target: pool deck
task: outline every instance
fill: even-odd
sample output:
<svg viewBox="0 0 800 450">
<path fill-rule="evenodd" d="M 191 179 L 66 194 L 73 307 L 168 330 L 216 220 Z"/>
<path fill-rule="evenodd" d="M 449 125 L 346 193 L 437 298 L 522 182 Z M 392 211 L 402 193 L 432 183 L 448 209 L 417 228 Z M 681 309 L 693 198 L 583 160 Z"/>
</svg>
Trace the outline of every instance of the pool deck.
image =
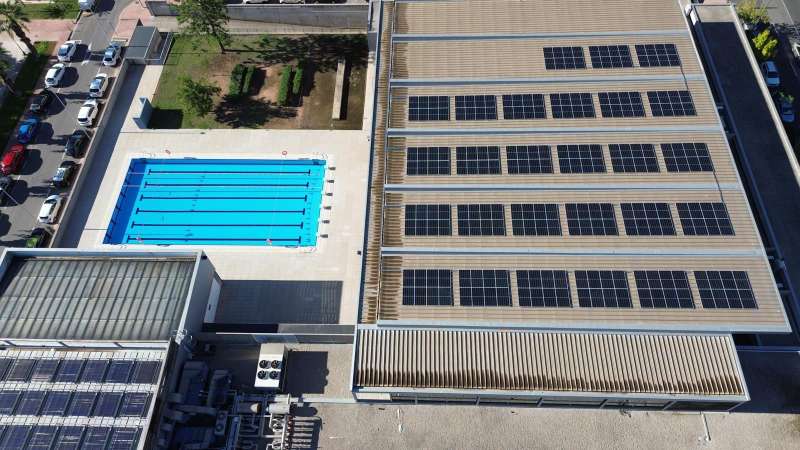
<svg viewBox="0 0 800 450">
<path fill-rule="evenodd" d="M 275 280 L 298 281 L 337 281 L 342 283 L 339 324 L 355 324 L 357 319 L 362 260 L 361 250 L 363 242 L 370 146 L 368 125 L 362 130 L 138 130 L 131 119 L 132 107 L 125 121 L 78 244 L 78 248 L 117 247 L 102 244 L 103 239 L 131 158 L 162 158 L 295 159 L 305 157 L 325 157 L 328 161 L 326 192 L 331 195 L 324 195 L 320 219 L 329 223 L 320 223 L 319 233 L 329 237 L 320 237 L 315 249 L 235 246 L 203 246 L 222 280 L 250 281 Z M 160 66 L 147 66 L 140 81 L 135 97 L 151 97 L 160 73 Z M 146 249 L 148 245 L 131 245 L 128 247 Z M 371 111 L 365 111 L 365 117 L 371 117 Z"/>
</svg>

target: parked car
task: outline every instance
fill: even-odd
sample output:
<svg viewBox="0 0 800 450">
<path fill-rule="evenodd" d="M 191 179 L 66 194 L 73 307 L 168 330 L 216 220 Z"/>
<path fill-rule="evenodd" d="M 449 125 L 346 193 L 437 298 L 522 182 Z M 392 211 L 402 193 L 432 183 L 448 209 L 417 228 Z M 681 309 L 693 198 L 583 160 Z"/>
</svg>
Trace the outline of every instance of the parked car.
<svg viewBox="0 0 800 450">
<path fill-rule="evenodd" d="M 790 45 L 791 45 L 791 49 L 794 57 L 795 59 L 800 60 L 800 42 L 794 41 L 792 41 Z"/>
<path fill-rule="evenodd" d="M 93 98 L 102 98 L 108 85 L 108 75 L 104 73 L 99 73 L 91 80 L 89 87 L 89 96 Z"/>
<path fill-rule="evenodd" d="M 258 4 L 267 3 L 272 0 L 242 0 L 242 3 L 245 4 Z"/>
<path fill-rule="evenodd" d="M 78 129 L 76 129 L 67 139 L 64 150 L 67 155 L 74 158 L 79 158 L 83 156 L 84 148 L 89 139 L 87 136 L 86 132 Z"/>
<path fill-rule="evenodd" d="M 10 202 L 10 192 L 14 182 L 14 178 L 7 176 L 2 176 L 0 179 L 0 206 L 4 206 Z"/>
<path fill-rule="evenodd" d="M 18 173 L 23 164 L 26 153 L 26 147 L 21 144 L 15 144 L 5 153 L 0 161 L 0 172 L 3 175 L 9 175 Z"/>
<path fill-rule="evenodd" d="M 97 100 L 86 100 L 83 104 L 78 113 L 77 120 L 78 125 L 82 126 L 89 127 L 93 126 L 98 113 L 99 108 L 99 104 Z"/>
<path fill-rule="evenodd" d="M 63 62 L 70 62 L 76 52 L 78 44 L 77 41 L 71 40 L 63 43 L 59 48 L 57 55 L 58 61 Z"/>
<path fill-rule="evenodd" d="M 791 96 L 782 93 L 777 95 L 774 100 L 776 108 L 783 122 L 788 123 L 793 123 L 795 120 L 795 113 L 793 103 L 794 98 Z"/>
<path fill-rule="evenodd" d="M 59 166 L 51 180 L 51 184 L 55 187 L 67 187 L 70 183 L 73 176 L 76 168 L 76 164 L 72 161 L 63 161 Z"/>
<path fill-rule="evenodd" d="M 35 95 L 29 107 L 29 112 L 33 114 L 42 114 L 46 113 L 55 96 L 49 89 L 44 89 Z"/>
<path fill-rule="evenodd" d="M 108 66 L 115 66 L 118 62 L 120 58 L 122 48 L 121 44 L 116 42 L 112 42 L 105 50 L 102 61 L 103 65 Z"/>
<path fill-rule="evenodd" d="M 39 223 L 48 224 L 52 224 L 56 222 L 56 219 L 62 204 L 62 196 L 55 194 L 46 198 L 39 211 L 38 218 Z"/>
<path fill-rule="evenodd" d="M 44 247 L 47 243 L 49 239 L 49 233 L 43 228 L 34 228 L 30 233 L 28 239 L 27 237 L 25 248 L 35 248 Z"/>
<path fill-rule="evenodd" d="M 305 3 L 305 0 L 279 0 L 279 3 L 284 4 L 300 4 Z"/>
<path fill-rule="evenodd" d="M 45 76 L 45 87 L 50 88 L 59 86 L 66 71 L 66 66 L 62 63 L 57 63 L 52 66 L 48 71 Z"/>
<path fill-rule="evenodd" d="M 17 139 L 18 143 L 23 144 L 27 144 L 34 140 L 39 129 L 41 123 L 39 119 L 34 117 L 29 117 L 31 118 L 26 119 L 21 123 L 17 133 Z"/>
<path fill-rule="evenodd" d="M 761 68 L 762 74 L 768 87 L 773 88 L 780 86 L 780 78 L 779 73 L 777 67 L 773 61 L 766 61 L 761 64 Z"/>
</svg>

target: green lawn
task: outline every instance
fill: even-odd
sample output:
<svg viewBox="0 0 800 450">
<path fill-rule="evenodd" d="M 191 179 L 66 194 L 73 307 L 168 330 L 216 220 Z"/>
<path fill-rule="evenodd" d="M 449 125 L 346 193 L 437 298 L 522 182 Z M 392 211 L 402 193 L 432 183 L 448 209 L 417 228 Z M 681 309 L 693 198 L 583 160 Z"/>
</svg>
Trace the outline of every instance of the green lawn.
<svg viewBox="0 0 800 450">
<path fill-rule="evenodd" d="M 77 0 L 66 1 L 62 0 L 63 7 L 59 8 L 53 8 L 50 4 L 40 3 L 27 3 L 23 5 L 23 9 L 27 14 L 30 19 L 73 19 L 78 16 L 79 9 Z"/>
<path fill-rule="evenodd" d="M 9 137 L 14 131 L 19 120 L 24 113 L 29 99 L 33 92 L 37 82 L 43 71 L 47 65 L 49 57 L 54 49 L 55 42 L 35 42 L 35 46 L 38 52 L 36 56 L 29 55 L 23 63 L 20 72 L 17 77 L 15 86 L 18 96 L 11 95 L 10 91 L 7 93 L 0 109 L 0 142 L 6 143 Z"/>
</svg>

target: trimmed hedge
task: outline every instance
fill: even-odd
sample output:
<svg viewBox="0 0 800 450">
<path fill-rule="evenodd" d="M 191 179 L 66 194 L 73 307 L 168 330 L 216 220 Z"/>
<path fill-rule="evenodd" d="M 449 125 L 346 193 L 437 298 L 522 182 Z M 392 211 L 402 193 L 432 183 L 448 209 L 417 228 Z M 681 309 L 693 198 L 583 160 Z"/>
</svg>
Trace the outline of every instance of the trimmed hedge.
<svg viewBox="0 0 800 450">
<path fill-rule="evenodd" d="M 292 67 L 288 65 L 284 67 L 284 68 L 281 74 L 279 89 L 277 99 L 277 104 L 280 106 L 286 106 L 288 98 L 291 80 L 292 72 Z"/>
<path fill-rule="evenodd" d="M 243 64 L 237 64 L 233 69 L 230 76 L 229 83 L 229 90 L 228 94 L 233 97 L 237 97 L 241 96 L 242 92 L 242 88 L 243 80 L 245 74 L 246 68 Z"/>
<path fill-rule="evenodd" d="M 302 85 L 304 73 L 304 66 L 299 64 L 295 72 L 293 80 L 292 93 L 294 95 L 299 95 L 301 92 Z"/>
<path fill-rule="evenodd" d="M 243 95 L 248 95 L 251 93 L 252 83 L 253 77 L 257 67 L 250 65 L 246 65 L 245 72 L 242 83 L 241 91 Z"/>
</svg>

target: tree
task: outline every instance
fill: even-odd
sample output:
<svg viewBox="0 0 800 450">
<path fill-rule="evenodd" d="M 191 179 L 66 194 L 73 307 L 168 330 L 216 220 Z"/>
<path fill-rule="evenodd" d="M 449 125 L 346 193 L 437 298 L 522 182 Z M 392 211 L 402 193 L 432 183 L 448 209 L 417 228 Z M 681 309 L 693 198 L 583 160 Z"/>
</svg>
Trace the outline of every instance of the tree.
<svg viewBox="0 0 800 450">
<path fill-rule="evenodd" d="M 738 15 L 742 21 L 750 24 L 763 23 L 769 23 L 769 18 L 766 6 L 762 5 L 759 0 L 743 0 L 735 7 Z"/>
<path fill-rule="evenodd" d="M 12 57 L 8 51 L 4 48 L 0 46 L 0 85 L 5 86 L 8 92 L 15 96 L 19 95 L 15 88 L 13 80 L 9 77 L 9 73 L 12 68 L 12 64 L 11 61 Z"/>
<path fill-rule="evenodd" d="M 224 0 L 183 0 L 178 6 L 178 15 L 177 20 L 183 27 L 182 31 L 189 36 L 200 37 L 209 36 L 218 42 L 221 52 L 226 52 L 225 46 L 231 42 L 231 38 L 227 29 L 227 25 L 229 18 Z"/>
<path fill-rule="evenodd" d="M 0 32 L 6 32 L 14 35 L 24 43 L 31 54 L 36 54 L 36 48 L 24 32 L 29 30 L 26 25 L 30 20 L 26 13 L 20 0 L 15 0 L 12 2 L 0 3 Z"/>
<path fill-rule="evenodd" d="M 196 81 L 188 77 L 181 77 L 180 82 L 181 84 L 179 92 L 180 97 L 187 107 L 198 115 L 203 116 L 207 114 L 212 110 L 214 101 L 213 97 L 222 91 L 219 87 L 210 83 L 204 79 Z"/>
</svg>

